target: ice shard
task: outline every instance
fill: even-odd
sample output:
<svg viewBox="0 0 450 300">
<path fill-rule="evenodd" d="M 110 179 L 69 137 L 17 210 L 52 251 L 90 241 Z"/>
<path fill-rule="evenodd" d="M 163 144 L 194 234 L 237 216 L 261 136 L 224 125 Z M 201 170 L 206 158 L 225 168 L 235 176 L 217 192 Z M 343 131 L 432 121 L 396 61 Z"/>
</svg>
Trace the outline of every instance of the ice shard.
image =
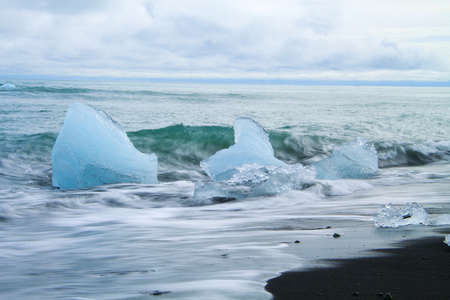
<svg viewBox="0 0 450 300">
<path fill-rule="evenodd" d="M 1 85 L 0 83 L 0 89 L 5 89 L 3 90 L 10 89 L 15 89 L 16 87 L 15 85 L 10 83 L 5 83 L 7 84 L 3 84 Z"/>
<path fill-rule="evenodd" d="M 233 175 L 231 179 L 215 182 L 197 182 L 193 197 L 197 204 L 206 199 L 210 199 L 213 202 L 223 202 L 232 199 L 240 199 L 249 197 L 268 196 L 283 193 L 293 189 L 300 190 L 304 189 L 306 185 L 311 184 L 312 176 L 310 171 L 300 164 L 290 165 L 278 167 L 272 166 L 262 166 L 255 164 L 246 164 L 236 168 L 237 172 Z"/>
<path fill-rule="evenodd" d="M 407 203 L 406 207 L 403 208 L 399 207 L 392 207 L 390 204 L 382 208 L 374 217 L 374 222 L 377 227 L 397 227 L 402 226 L 413 225 L 426 224 L 427 218 L 427 214 L 423 207 L 417 203 L 413 202 L 414 203 Z"/>
<path fill-rule="evenodd" d="M 156 155 L 142 153 L 136 149 L 120 125 L 116 122 L 105 112 L 90 106 L 75 102 L 68 109 L 64 123 L 52 150 L 53 185 L 62 189 L 83 188 L 114 183 L 157 183 L 157 173 L 158 161 Z"/>
<path fill-rule="evenodd" d="M 220 150 L 212 156 L 202 161 L 200 164 L 207 174 L 215 181 L 228 180 L 232 178 L 234 174 L 239 172 L 237 168 L 247 164 L 256 164 L 262 166 L 286 166 L 283 162 L 274 157 L 274 151 L 269 139 L 268 133 L 256 122 L 252 118 L 241 117 L 236 119 L 234 128 L 235 132 L 235 144 L 227 149 Z"/>
<path fill-rule="evenodd" d="M 378 157 L 374 146 L 367 143 L 362 137 L 350 143 L 337 147 L 331 155 L 313 164 L 316 171 L 316 179 L 323 179 L 332 180 L 341 179 L 355 179 L 366 178 L 374 175 L 378 170 Z"/>
</svg>

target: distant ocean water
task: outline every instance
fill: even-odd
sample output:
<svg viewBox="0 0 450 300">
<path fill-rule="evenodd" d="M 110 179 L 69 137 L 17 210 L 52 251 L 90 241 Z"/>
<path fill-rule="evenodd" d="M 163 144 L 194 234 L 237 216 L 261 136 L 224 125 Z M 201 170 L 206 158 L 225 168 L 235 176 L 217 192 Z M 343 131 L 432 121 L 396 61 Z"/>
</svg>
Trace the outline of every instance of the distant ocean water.
<svg viewBox="0 0 450 300">
<path fill-rule="evenodd" d="M 0 90 L 0 296 L 5 298 L 40 299 L 145 299 L 159 292 L 161 297 L 183 299 L 271 299 L 264 289 L 265 281 L 282 271 L 304 266 L 310 258 L 349 256 L 365 247 L 377 247 L 402 238 L 430 234 L 436 226 L 415 226 L 398 229 L 375 229 L 372 216 L 386 203 L 401 206 L 414 201 L 423 206 L 431 219 L 450 213 L 450 88 L 205 84 L 177 84 L 146 82 L 77 82 L 30 81 L 12 81 L 14 85 Z M 377 149 L 380 170 L 376 176 L 365 179 L 326 181 L 320 188 L 291 191 L 273 196 L 248 198 L 215 205 L 195 206 L 193 195 L 196 183 L 210 181 L 199 162 L 234 143 L 233 123 L 240 116 L 251 117 L 267 130 L 277 158 L 289 164 L 300 163 L 307 166 L 331 154 L 336 147 L 362 136 Z M 75 100 L 104 110 L 122 126 L 137 149 L 143 152 L 157 154 L 159 162 L 158 184 L 114 184 L 79 190 L 60 190 L 52 187 L 51 151 L 63 123 L 67 108 Z M 343 238 L 333 239 L 334 232 L 339 232 Z"/>
</svg>

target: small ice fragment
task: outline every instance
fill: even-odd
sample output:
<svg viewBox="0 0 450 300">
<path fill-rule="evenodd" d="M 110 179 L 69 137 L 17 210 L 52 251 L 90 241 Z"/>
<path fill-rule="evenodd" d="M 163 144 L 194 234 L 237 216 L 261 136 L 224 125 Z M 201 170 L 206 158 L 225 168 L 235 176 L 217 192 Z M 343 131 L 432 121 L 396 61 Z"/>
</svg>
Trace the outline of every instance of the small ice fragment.
<svg viewBox="0 0 450 300">
<path fill-rule="evenodd" d="M 273 195 L 289 191 L 294 188 L 295 172 L 300 172 L 305 168 L 301 165 L 285 166 L 280 167 L 270 166 L 262 166 L 255 164 L 246 164 L 237 168 L 238 172 L 226 183 L 232 186 L 246 186 L 250 188 L 249 196 Z"/>
<path fill-rule="evenodd" d="M 234 175 L 238 173 L 238 168 L 246 164 L 256 164 L 262 166 L 285 166 L 286 164 L 275 158 L 273 148 L 270 142 L 268 133 L 256 122 L 252 118 L 241 117 L 236 119 L 234 128 L 235 132 L 235 144 L 227 149 L 220 150 L 212 156 L 202 161 L 200 164 L 205 171 L 214 181 L 227 180 L 231 179 Z"/>
<path fill-rule="evenodd" d="M 397 227 L 401 226 L 412 225 L 425 224 L 427 219 L 427 214 L 423 207 L 418 204 L 414 202 L 412 203 L 407 203 L 406 207 L 402 208 L 398 207 L 399 208 L 393 207 L 390 204 L 382 208 L 374 217 L 374 222 L 377 227 Z"/>
<path fill-rule="evenodd" d="M 313 177 L 311 171 L 300 164 L 281 166 L 282 167 L 268 166 L 261 166 L 257 164 L 246 164 L 236 168 L 237 172 L 233 175 L 231 179 L 225 181 L 197 183 L 195 189 L 193 198 L 199 203 L 205 204 L 201 201 L 205 199 L 239 199 L 250 197 L 254 197 L 274 195 L 286 192 L 293 189 L 297 190 L 301 190 L 310 185 Z M 218 201 L 223 202 L 223 200 Z"/>
<path fill-rule="evenodd" d="M 7 84 L 0 85 L 0 89 L 13 89 L 17 87 L 15 85 L 10 83 L 5 83 Z"/>
<path fill-rule="evenodd" d="M 428 221 L 427 225 L 435 226 L 446 225 L 450 225 L 450 214 L 444 214 L 436 218 L 429 221 Z"/>
<path fill-rule="evenodd" d="M 232 201 L 237 199 L 244 198 L 249 194 L 251 188 L 244 186 L 231 186 L 222 181 L 218 182 L 197 182 L 195 186 L 192 205 L 206 205 L 218 203 L 222 203 Z"/>
<path fill-rule="evenodd" d="M 450 245 L 450 234 L 449 234 L 445 236 L 444 243 L 448 245 L 449 247 Z"/>
<path fill-rule="evenodd" d="M 145 154 L 138 151 L 133 145 L 120 125 L 104 112 L 93 107 L 76 102 L 69 106 L 65 120 L 52 151 L 53 185 L 62 189 L 75 188 L 82 188 L 114 183 L 157 183 L 157 170 L 158 162 L 155 154 Z"/>
<path fill-rule="evenodd" d="M 366 178 L 374 175 L 378 170 L 378 157 L 374 146 L 369 144 L 361 137 L 350 143 L 339 146 L 334 151 L 332 155 L 313 164 L 316 171 L 316 179 L 323 179 L 332 180 L 341 179 L 353 179 Z"/>
</svg>

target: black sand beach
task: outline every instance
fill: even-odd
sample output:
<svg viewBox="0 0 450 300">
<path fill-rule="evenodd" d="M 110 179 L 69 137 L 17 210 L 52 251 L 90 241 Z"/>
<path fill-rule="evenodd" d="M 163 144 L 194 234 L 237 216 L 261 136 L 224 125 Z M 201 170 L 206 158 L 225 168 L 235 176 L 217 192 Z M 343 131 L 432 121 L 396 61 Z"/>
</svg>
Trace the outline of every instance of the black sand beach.
<svg viewBox="0 0 450 300">
<path fill-rule="evenodd" d="M 401 244 L 399 248 L 375 250 L 379 257 L 367 257 L 352 259 L 326 260 L 335 267 L 317 268 L 302 271 L 289 271 L 276 278 L 270 279 L 265 289 L 273 294 L 274 300 L 285 299 L 430 299 L 450 299 L 450 247 L 443 243 L 444 235 L 437 237 L 428 237 L 423 239 L 407 241 Z"/>
</svg>

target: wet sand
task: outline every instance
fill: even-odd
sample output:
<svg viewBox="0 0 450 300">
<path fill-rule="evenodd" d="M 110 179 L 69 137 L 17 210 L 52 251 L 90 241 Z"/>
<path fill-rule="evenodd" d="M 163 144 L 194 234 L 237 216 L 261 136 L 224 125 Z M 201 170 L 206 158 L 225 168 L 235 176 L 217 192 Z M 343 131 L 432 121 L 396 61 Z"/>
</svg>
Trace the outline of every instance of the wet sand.
<svg viewBox="0 0 450 300">
<path fill-rule="evenodd" d="M 373 257 L 366 257 L 351 259 L 325 260 L 332 266 L 296 271 L 285 272 L 280 276 L 269 280 L 265 289 L 272 294 L 275 300 L 284 299 L 429 299 L 450 299 L 450 247 L 443 243 L 444 235 L 435 237 L 428 237 L 417 240 L 406 241 L 400 244 L 398 248 L 383 249 L 375 250 Z"/>
</svg>

